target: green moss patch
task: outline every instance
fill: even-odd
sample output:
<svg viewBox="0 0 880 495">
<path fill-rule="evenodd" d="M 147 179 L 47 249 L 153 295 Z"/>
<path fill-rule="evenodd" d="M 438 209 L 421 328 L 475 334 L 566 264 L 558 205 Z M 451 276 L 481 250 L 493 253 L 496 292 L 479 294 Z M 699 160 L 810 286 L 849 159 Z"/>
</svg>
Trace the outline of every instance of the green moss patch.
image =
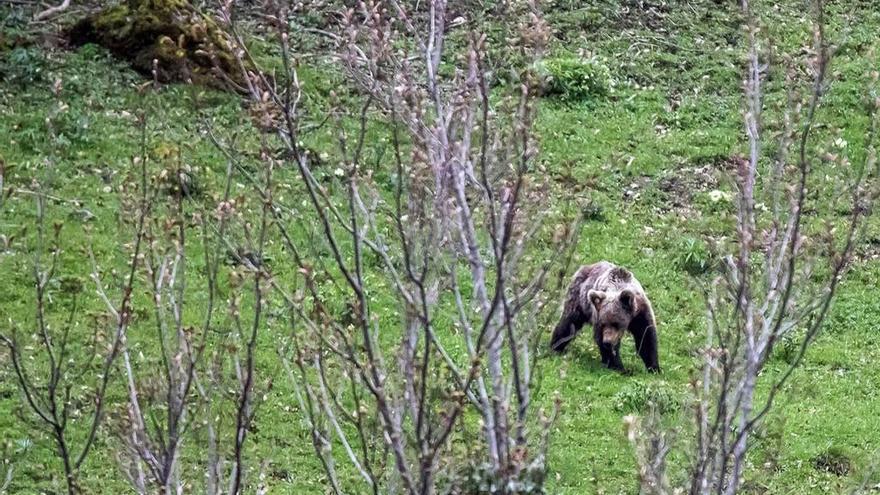
<svg viewBox="0 0 880 495">
<path fill-rule="evenodd" d="M 186 0 L 128 0 L 123 3 L 105 9 L 78 22 L 68 32 L 71 43 L 76 46 L 93 42 L 108 49 L 117 57 L 128 61 L 136 71 L 153 78 L 153 71 L 160 82 L 191 82 L 221 89 L 233 89 L 237 86 L 243 86 L 244 76 L 234 56 L 231 40 L 225 31 L 212 19 L 197 9 Z"/>
</svg>

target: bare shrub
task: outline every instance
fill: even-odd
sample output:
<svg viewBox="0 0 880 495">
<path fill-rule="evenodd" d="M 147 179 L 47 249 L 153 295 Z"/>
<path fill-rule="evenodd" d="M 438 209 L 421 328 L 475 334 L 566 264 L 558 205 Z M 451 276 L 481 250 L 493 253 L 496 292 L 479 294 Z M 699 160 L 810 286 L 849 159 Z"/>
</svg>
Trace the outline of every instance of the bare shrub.
<svg viewBox="0 0 880 495">
<path fill-rule="evenodd" d="M 177 188 L 172 199 L 166 198 L 166 175 L 181 175 L 181 157 L 177 156 L 173 168 L 161 167 L 155 180 L 149 180 L 147 164 L 142 165 L 140 187 L 155 206 L 151 209 L 144 226 L 147 242 L 138 272 L 151 302 L 153 331 L 147 342 L 149 359 L 135 367 L 127 341 L 122 347 L 123 367 L 127 390 L 127 405 L 112 421 L 112 428 L 122 447 L 115 452 L 122 471 L 137 493 L 181 493 L 192 481 L 181 475 L 180 459 L 188 431 L 205 424 L 207 442 L 204 460 L 208 474 L 205 493 L 236 493 L 221 485 L 227 469 L 236 471 L 238 464 L 234 462 L 227 468 L 219 453 L 216 413 L 211 415 L 211 404 L 224 403 L 217 389 L 220 384 L 239 398 L 248 395 L 241 382 L 254 373 L 250 368 L 244 370 L 237 386 L 219 378 L 211 366 L 223 366 L 224 361 L 213 354 L 218 344 L 212 337 L 218 327 L 218 275 L 222 262 L 226 260 L 226 234 L 231 215 L 230 209 L 221 206 L 229 204 L 231 164 L 217 211 L 188 212 L 185 207 L 186 191 Z M 190 231 L 200 229 L 195 241 L 190 240 Z M 192 312 L 202 313 L 193 325 Z M 238 369 L 238 353 L 230 353 Z M 232 332 L 232 339 L 241 338 L 241 332 Z M 213 362 L 206 364 L 206 351 Z M 246 414 L 241 421 L 246 424 L 250 417 Z"/>
<path fill-rule="evenodd" d="M 835 48 L 825 39 L 823 3 L 819 0 L 813 2 L 814 38 L 805 66 L 812 78 L 805 103 L 800 101 L 795 77 L 785 78 L 790 104 L 781 117 L 782 129 L 775 147 L 765 144 L 762 116 L 765 104 L 763 88 L 769 68 L 761 59 L 776 55 L 762 44 L 758 23 L 747 1 L 743 2 L 749 46 L 745 88 L 745 129 L 748 139 L 748 157 L 738 160 L 736 234 L 732 247 L 735 254 L 725 257 L 723 273 L 707 291 L 707 333 L 702 368 L 692 382 L 695 397 L 695 439 L 689 478 L 682 490 L 694 494 L 715 493 L 736 494 L 741 487 L 750 439 L 774 404 L 774 400 L 802 361 L 806 352 L 818 335 L 841 281 L 852 261 L 854 247 L 878 194 L 875 140 L 877 131 L 878 100 L 868 104 L 870 126 L 864 142 L 864 158 L 852 164 L 848 157 L 823 151 L 816 118 L 824 95 L 831 85 L 829 66 Z M 667 493 L 665 459 L 668 449 L 651 448 L 663 432 L 632 423 L 630 436 L 638 453 L 643 493 Z M 842 191 L 835 199 L 847 204 L 845 217 L 819 218 L 805 214 L 810 206 L 809 192 L 829 186 L 829 180 L 838 180 Z M 787 338 L 798 338 L 797 348 L 783 373 L 762 373 L 777 344 Z M 767 389 L 767 395 L 755 396 L 759 384 Z M 826 174 L 835 169 L 843 172 L 832 179 Z M 765 212 L 757 205 L 768 205 Z"/>
<path fill-rule="evenodd" d="M 240 33 L 229 1 L 220 6 L 220 22 L 228 29 L 257 128 L 241 148 L 216 127 L 206 129 L 228 160 L 225 188 L 208 211 L 182 187 L 187 169 L 183 159 L 171 165 L 151 162 L 146 111 L 140 114 L 142 156 L 134 158 L 121 192 L 121 229 L 133 239 L 122 247 L 128 256 L 118 267 L 87 250 L 95 297 L 105 313 L 96 320 L 92 352 L 69 354 L 80 286 L 72 285 L 67 327 L 46 326 L 47 286 L 56 283 L 61 227 L 47 234 L 43 215 L 47 195 L 36 187 L 35 328 L 2 334 L 26 403 L 55 441 L 70 494 L 79 493 L 78 472 L 101 430 L 116 436 L 110 450 L 136 493 L 181 493 L 193 486 L 213 495 L 264 491 L 259 474 L 265 465 L 246 451 L 258 405 L 280 371 L 294 391 L 291 407 L 300 412 L 332 491 L 384 493 L 543 493 L 549 432 L 559 402 L 540 410 L 532 401 L 537 344 L 546 323 L 545 309 L 557 296 L 544 288 L 555 266 L 564 274 L 578 225 L 561 212 L 547 209 L 548 185 L 534 162 L 537 146 L 533 131 L 540 81 L 531 62 L 510 68 L 512 84 L 489 91 L 497 79 L 489 68 L 486 36 L 476 32 L 459 33 L 452 41 L 445 0 L 434 0 L 414 7 L 393 1 L 363 3 L 343 14 L 333 61 L 352 85 L 317 117 L 306 110 L 290 43 L 291 9 L 267 1 L 262 18 L 276 36 L 282 67 L 261 71 Z M 510 45 L 494 51 L 535 62 L 541 55 L 548 31 L 533 4 L 510 10 Z M 96 382 L 86 440 L 74 450 L 68 421 L 74 386 L 93 374 Z M 328 125 L 339 139 L 323 165 L 336 169 L 331 177 L 316 177 L 314 157 L 301 141 Z M 277 321 L 290 330 L 277 349 L 277 366 L 258 366 L 260 341 Z M 115 376 L 126 399 L 110 408 L 104 401 Z M 248 183 L 250 190 L 239 198 L 231 195 L 233 180 Z M 305 200 L 295 205 L 280 198 L 287 188 Z M 451 42 L 467 46 L 461 57 L 446 50 Z M 89 355 L 102 361 L 99 368 L 77 361 Z M 200 448 L 185 448 L 197 433 Z M 384 146 L 367 143 L 377 133 Z M 222 292 L 227 313 L 219 315 Z M 127 334 L 136 319 L 139 332 Z"/>
<path fill-rule="evenodd" d="M 269 208 L 273 228 L 299 273 L 294 287 L 283 286 L 263 267 L 265 281 L 287 308 L 290 336 L 279 353 L 332 490 L 341 493 L 350 482 L 374 493 L 470 493 L 479 486 L 492 493 L 542 493 L 548 428 L 555 411 L 539 412 L 532 403 L 535 346 L 542 327 L 543 309 L 554 295 L 541 292 L 552 266 L 564 261 L 578 228 L 543 207 L 544 185 L 533 161 L 537 146 L 532 132 L 539 79 L 530 69 L 517 70 L 518 81 L 498 102 L 490 91 L 486 38 L 477 32 L 463 38 L 468 47 L 461 58 L 447 52 L 446 1 L 433 0 L 413 9 L 396 1 L 363 3 L 343 14 L 343 32 L 334 34 L 341 68 L 358 91 L 327 112 L 338 139 L 335 177 L 329 185 L 316 177 L 310 156 L 301 142 L 311 131 L 291 49 L 286 7 L 269 8 L 264 17 L 276 30 L 284 68 L 270 75 L 262 70 L 250 74 L 250 97 L 264 132 L 257 175 L 241 164 L 246 158 L 215 136 L 217 142 Z M 513 49 L 533 59 L 540 55 L 548 32 L 536 9 L 531 5 L 518 13 L 521 20 Z M 279 168 L 291 166 L 297 171 L 304 205 L 279 203 Z M 257 65 L 241 37 L 228 4 L 221 15 L 237 43 L 242 66 Z M 379 131 L 391 150 L 374 157 L 366 142 Z M 550 237 L 558 225 L 553 243 L 542 251 L 533 240 Z M 375 175 L 390 174 L 392 186 L 382 185 Z M 355 473 L 356 483 L 340 475 L 339 469 Z M 285 150 L 280 161 L 271 150 L 279 145 Z"/>
<path fill-rule="evenodd" d="M 27 406 L 53 440 L 57 456 L 62 464 L 67 492 L 72 495 L 80 492 L 79 471 L 91 451 L 106 415 L 108 387 L 115 374 L 112 367 L 122 351 L 133 314 L 132 295 L 144 239 L 144 220 L 149 208 L 147 203 L 139 202 L 133 216 L 135 227 L 132 242 L 126 247 L 130 258 L 128 271 L 120 274 L 114 284 L 118 289 L 111 292 L 105 290 L 104 275 L 96 262 L 93 266 L 91 278 L 108 310 L 106 317 L 94 319 L 91 335 L 85 339 L 78 327 L 85 283 L 75 277 L 65 277 L 59 273 L 63 224 L 57 221 L 50 227 L 46 225 L 47 196 L 36 181 L 33 192 L 36 228 L 33 266 L 35 319 L 24 329 L 19 322 L 11 322 L 11 331 L 0 336 L 8 351 L 16 380 Z M 87 425 L 84 437 L 71 427 L 72 418 Z"/>
</svg>

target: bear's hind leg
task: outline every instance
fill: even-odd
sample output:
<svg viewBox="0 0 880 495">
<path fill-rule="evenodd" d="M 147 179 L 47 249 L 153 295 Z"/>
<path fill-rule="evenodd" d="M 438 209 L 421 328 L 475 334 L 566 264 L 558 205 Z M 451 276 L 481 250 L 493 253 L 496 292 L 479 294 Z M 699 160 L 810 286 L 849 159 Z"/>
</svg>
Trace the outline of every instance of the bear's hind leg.
<svg viewBox="0 0 880 495">
<path fill-rule="evenodd" d="M 585 267 L 578 272 L 569 288 L 564 304 L 561 318 L 554 330 L 551 339 L 550 346 L 553 351 L 560 353 L 564 351 L 569 344 L 576 336 L 585 323 L 589 323 L 590 318 L 590 314 L 586 313 L 580 303 L 580 285 L 589 273 L 589 267 Z"/>
<path fill-rule="evenodd" d="M 581 312 L 577 310 L 573 312 L 565 314 L 555 328 L 552 335 L 550 346 L 553 351 L 560 353 L 564 351 L 569 344 L 575 337 L 585 323 L 586 319 Z"/>
</svg>

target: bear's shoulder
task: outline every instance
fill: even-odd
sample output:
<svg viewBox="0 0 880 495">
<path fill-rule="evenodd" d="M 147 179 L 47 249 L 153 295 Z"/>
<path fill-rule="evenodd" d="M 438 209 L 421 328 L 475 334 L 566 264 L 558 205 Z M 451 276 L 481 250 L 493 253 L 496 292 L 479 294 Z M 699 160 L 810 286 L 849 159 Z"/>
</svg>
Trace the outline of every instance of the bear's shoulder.
<svg viewBox="0 0 880 495">
<path fill-rule="evenodd" d="M 641 299 L 646 298 L 646 294 L 639 281 L 631 271 L 621 266 L 613 264 L 609 264 L 598 280 L 598 288 L 602 290 L 618 293 L 628 289 Z"/>
</svg>

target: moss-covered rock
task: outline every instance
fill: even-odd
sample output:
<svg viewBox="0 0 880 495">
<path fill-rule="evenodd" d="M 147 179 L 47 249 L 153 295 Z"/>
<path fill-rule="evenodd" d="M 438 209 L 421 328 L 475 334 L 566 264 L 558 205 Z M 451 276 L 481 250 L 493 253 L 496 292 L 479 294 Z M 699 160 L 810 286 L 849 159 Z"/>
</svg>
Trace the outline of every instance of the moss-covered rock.
<svg viewBox="0 0 880 495">
<path fill-rule="evenodd" d="M 187 0 L 125 0 L 120 4 L 107 8 L 76 23 L 68 32 L 71 43 L 76 46 L 91 42 L 106 47 L 117 57 L 129 61 L 136 70 L 152 78 L 155 59 L 158 79 L 162 82 L 184 81 L 225 89 L 235 88 L 226 78 L 241 86 L 245 78 L 233 54 L 232 43 L 227 33 L 211 18 L 198 10 Z"/>
</svg>

